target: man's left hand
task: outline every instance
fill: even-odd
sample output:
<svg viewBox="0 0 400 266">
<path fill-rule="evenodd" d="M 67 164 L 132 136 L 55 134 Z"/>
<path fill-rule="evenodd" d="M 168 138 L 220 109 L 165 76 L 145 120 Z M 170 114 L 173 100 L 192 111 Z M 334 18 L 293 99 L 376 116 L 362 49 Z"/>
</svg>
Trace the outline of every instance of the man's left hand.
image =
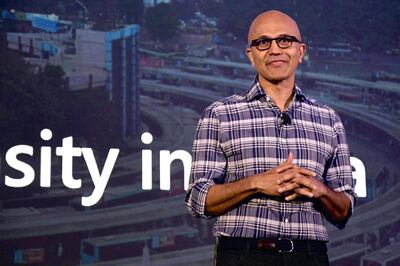
<svg viewBox="0 0 400 266">
<path fill-rule="evenodd" d="M 323 183 L 312 177 L 297 177 L 293 178 L 283 178 L 277 182 L 280 186 L 278 191 L 285 196 L 285 201 L 291 201 L 302 196 L 310 198 L 319 198 L 327 193 L 327 187 Z"/>
</svg>

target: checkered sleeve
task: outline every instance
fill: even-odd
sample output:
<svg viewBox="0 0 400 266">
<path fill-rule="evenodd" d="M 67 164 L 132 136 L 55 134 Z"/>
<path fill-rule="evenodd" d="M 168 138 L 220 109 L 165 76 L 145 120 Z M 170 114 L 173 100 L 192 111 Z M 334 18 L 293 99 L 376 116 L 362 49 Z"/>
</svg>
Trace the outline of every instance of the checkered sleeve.
<svg viewBox="0 0 400 266">
<path fill-rule="evenodd" d="M 336 112 L 332 111 L 333 117 L 333 135 L 332 142 L 334 149 L 333 154 L 327 168 L 326 177 L 326 184 L 332 189 L 337 192 L 344 192 L 346 196 L 348 196 L 351 202 L 351 208 L 348 216 L 345 220 L 338 222 L 331 222 L 340 229 L 344 228 L 348 220 L 352 213 L 356 197 L 354 190 L 354 181 L 352 175 L 352 168 L 350 164 L 350 155 L 349 148 L 347 143 L 345 130 L 342 123 L 340 118 Z"/>
<path fill-rule="evenodd" d="M 222 183 L 225 175 L 226 167 L 226 158 L 220 144 L 220 122 L 215 110 L 211 107 L 208 107 L 203 113 L 198 124 L 192 152 L 193 156 L 192 168 L 191 169 L 189 186 L 186 195 L 185 201 L 191 214 L 196 217 L 208 218 L 212 218 L 213 216 L 207 214 L 205 204 L 206 200 L 206 196 L 210 187 L 217 183 Z"/>
</svg>

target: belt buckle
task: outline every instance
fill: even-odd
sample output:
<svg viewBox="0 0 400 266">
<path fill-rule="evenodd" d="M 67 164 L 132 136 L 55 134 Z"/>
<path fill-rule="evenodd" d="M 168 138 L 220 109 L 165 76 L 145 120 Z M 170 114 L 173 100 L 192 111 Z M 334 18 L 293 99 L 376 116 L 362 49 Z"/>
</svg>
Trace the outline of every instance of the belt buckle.
<svg viewBox="0 0 400 266">
<path fill-rule="evenodd" d="M 289 253 L 293 252 L 294 248 L 294 244 L 292 240 L 290 239 L 283 238 L 279 238 L 278 240 L 277 247 L 279 252 L 288 253 Z"/>
</svg>

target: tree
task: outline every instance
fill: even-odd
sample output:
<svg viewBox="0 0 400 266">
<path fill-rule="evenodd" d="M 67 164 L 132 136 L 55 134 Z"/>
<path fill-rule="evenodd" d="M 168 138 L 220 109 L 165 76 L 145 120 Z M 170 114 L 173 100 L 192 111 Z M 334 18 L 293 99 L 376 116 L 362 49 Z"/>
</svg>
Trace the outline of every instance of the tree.
<svg viewBox="0 0 400 266">
<path fill-rule="evenodd" d="M 170 4 L 174 12 L 176 17 L 183 20 L 188 20 L 192 18 L 194 13 L 197 11 L 197 3 L 194 1 L 186 1 L 184 2 L 174 1 Z"/>
<path fill-rule="evenodd" d="M 110 147 L 115 147 L 121 144 L 119 120 L 116 103 L 108 100 L 108 92 L 103 88 L 98 89 L 85 90 L 74 93 L 70 95 L 70 103 L 68 115 L 66 123 L 70 135 L 85 141 L 90 147 L 96 148 L 100 153 L 107 152 Z"/>
<path fill-rule="evenodd" d="M 2 133 L 0 137 L 0 146 L 4 151 L 4 148 L 23 143 L 28 143 L 34 146 L 39 145 L 41 141 L 38 135 L 41 129 L 59 126 L 63 121 L 65 111 L 64 108 L 66 89 L 66 82 L 64 78 L 64 73 L 60 67 L 54 66 L 47 66 L 36 71 L 34 67 L 23 61 L 21 57 L 17 54 L 7 50 L 6 46 L 0 46 L 0 57 L 6 62 L 0 66 L 0 118 L 2 122 L 0 125 L 0 130 Z"/>
<path fill-rule="evenodd" d="M 223 2 L 218 2 L 214 0 L 205 0 L 198 3 L 198 7 L 202 13 L 209 17 L 216 18 L 223 18 L 224 14 L 224 9 L 225 7 Z"/>
<path fill-rule="evenodd" d="M 179 24 L 178 20 L 174 13 L 174 11 L 170 5 L 162 3 L 147 9 L 145 15 L 145 19 L 144 26 L 148 31 L 152 39 L 156 41 L 166 41 L 173 38 L 176 34 Z"/>
<path fill-rule="evenodd" d="M 66 107 L 68 103 L 66 83 L 62 69 L 56 66 L 47 66 L 42 69 L 38 69 L 24 61 L 20 55 L 11 51 L 6 48 L 5 43 L 1 42 L 0 47 L 0 57 L 3 61 L 0 65 L 0 138 L 0 158 L 3 159 L 7 150 L 11 147 L 16 145 L 25 144 L 34 147 L 34 156 L 21 155 L 23 161 L 30 164 L 37 171 L 39 164 L 38 147 L 44 145 L 50 145 L 61 138 L 63 134 L 54 134 L 52 141 L 44 143 L 40 136 L 40 131 L 44 128 L 50 128 L 54 132 L 58 129 L 63 129 L 64 118 L 66 114 Z M 38 186 L 34 186 L 25 190 L 1 189 L 0 194 L 3 196 L 9 196 L 28 195 L 38 190 Z M 2 160 L 1 165 L 1 171 L 5 171 L 10 175 L 20 175 L 19 171 L 9 168 Z"/>
<path fill-rule="evenodd" d="M 63 137 L 70 136 L 78 137 L 85 140 L 92 147 L 100 149 L 106 148 L 115 143 L 120 143 L 116 104 L 109 101 L 107 93 L 104 88 L 93 90 L 85 90 L 81 92 L 69 92 L 64 72 L 59 66 L 47 65 L 42 68 L 36 68 L 22 60 L 21 56 L 0 45 L 0 56 L 6 63 L 0 64 L 0 117 L 1 121 L 0 126 L 0 148 L 3 152 L 13 145 L 26 144 L 36 147 L 44 145 L 40 137 L 40 131 L 45 128 L 53 130 L 53 137 L 46 145 L 60 144 Z"/>
<path fill-rule="evenodd" d="M 218 18 L 219 29 L 225 34 L 229 33 L 234 35 L 239 40 L 246 41 L 248 29 L 252 20 L 262 11 L 274 9 L 280 10 L 294 18 L 300 27 L 303 37 L 307 43 L 311 42 L 315 45 L 329 46 L 335 43 L 346 43 L 363 48 L 367 52 L 376 52 L 381 53 L 388 49 L 394 48 L 398 48 L 400 43 L 400 6 L 396 1 L 386 0 L 382 0 L 378 3 L 373 0 L 357 1 L 335 0 L 314 1 L 310 0 L 295 1 L 291 0 L 248 0 L 244 5 L 244 1 L 230 0 L 225 0 L 217 3 L 211 0 L 203 0 L 198 6 L 202 12 L 209 16 Z"/>
<path fill-rule="evenodd" d="M 143 0 L 119 0 L 118 6 L 121 14 L 122 14 L 127 17 L 126 18 L 126 22 L 129 23 L 141 24 L 143 18 L 144 6 Z"/>
</svg>

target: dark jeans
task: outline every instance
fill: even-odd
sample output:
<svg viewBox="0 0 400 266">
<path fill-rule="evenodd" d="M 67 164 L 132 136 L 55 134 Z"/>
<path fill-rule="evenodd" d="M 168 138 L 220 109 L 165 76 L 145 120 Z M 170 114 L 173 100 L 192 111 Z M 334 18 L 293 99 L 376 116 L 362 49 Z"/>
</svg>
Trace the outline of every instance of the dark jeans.
<svg viewBox="0 0 400 266">
<path fill-rule="evenodd" d="M 227 248 L 219 243 L 216 248 L 216 252 L 215 265 L 218 266 L 329 266 L 329 260 L 326 252 L 320 251 L 313 252 L 309 251 L 287 253 L 249 247 L 240 249 L 231 247 Z"/>
</svg>

